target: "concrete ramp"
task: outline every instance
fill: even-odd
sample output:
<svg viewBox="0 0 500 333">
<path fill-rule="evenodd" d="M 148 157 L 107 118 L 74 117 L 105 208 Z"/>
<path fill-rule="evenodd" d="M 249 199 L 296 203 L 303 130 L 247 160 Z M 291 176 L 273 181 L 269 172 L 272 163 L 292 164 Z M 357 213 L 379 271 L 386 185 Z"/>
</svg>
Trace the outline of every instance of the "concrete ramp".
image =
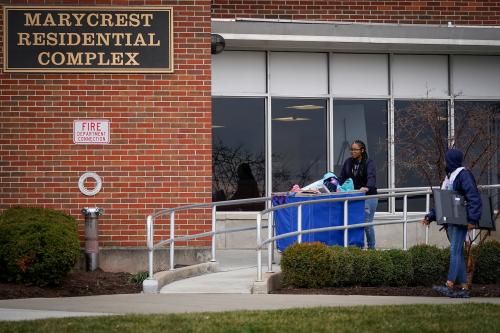
<svg viewBox="0 0 500 333">
<path fill-rule="evenodd" d="M 206 274 L 181 280 L 168 284 L 161 288 L 160 293 L 227 293 L 250 294 L 252 289 L 253 283 L 256 279 L 256 267 L 252 267 L 248 268 L 242 268 L 226 271 Z"/>
<path fill-rule="evenodd" d="M 161 287 L 160 294 L 195 293 L 213 293 L 218 294 L 222 293 L 247 294 L 252 293 L 252 288 L 257 276 L 256 255 L 256 251 L 252 250 L 219 250 L 216 257 L 219 267 L 219 271 L 214 273 L 209 273 L 176 281 Z M 263 264 L 267 259 L 267 252 L 262 255 Z M 275 270 L 279 268 L 279 265 L 274 265 Z M 277 262 L 279 262 L 279 255 L 276 255 Z M 267 269 L 267 265 L 263 269 L 264 273 Z"/>
</svg>

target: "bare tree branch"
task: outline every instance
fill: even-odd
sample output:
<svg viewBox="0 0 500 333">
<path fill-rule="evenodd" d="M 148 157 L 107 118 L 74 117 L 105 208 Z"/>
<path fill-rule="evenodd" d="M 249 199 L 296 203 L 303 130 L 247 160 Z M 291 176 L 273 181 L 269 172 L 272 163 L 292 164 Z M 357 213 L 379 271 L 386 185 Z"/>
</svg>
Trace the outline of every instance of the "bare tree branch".
<svg viewBox="0 0 500 333">
<path fill-rule="evenodd" d="M 446 106 L 441 102 L 427 100 L 408 103 L 407 107 L 402 110 L 396 110 L 395 124 L 396 136 L 395 140 L 396 152 L 396 162 L 399 176 L 417 173 L 431 185 L 439 184 L 444 177 L 444 156 L 448 146 L 446 122 L 447 118 L 445 114 Z M 479 182 L 490 172 L 498 172 L 498 166 L 493 162 L 498 153 L 499 146 L 497 117 L 500 107 L 492 107 L 489 103 L 460 102 L 455 104 L 455 124 L 453 146 L 464 151 L 464 165 L 472 171 Z M 477 250 L 472 250 L 473 240 L 469 239 L 466 244 L 468 283 L 472 282 L 476 258 L 482 246 L 490 233 L 486 231 L 479 231 Z M 398 181 L 404 183 L 404 178 Z"/>
</svg>

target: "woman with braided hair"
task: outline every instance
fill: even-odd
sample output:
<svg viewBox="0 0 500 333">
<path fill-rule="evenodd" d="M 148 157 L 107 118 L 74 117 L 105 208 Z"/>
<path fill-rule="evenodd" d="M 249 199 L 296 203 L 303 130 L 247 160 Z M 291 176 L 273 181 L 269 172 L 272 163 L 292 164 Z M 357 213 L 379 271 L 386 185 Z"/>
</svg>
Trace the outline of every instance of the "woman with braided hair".
<svg viewBox="0 0 500 333">
<path fill-rule="evenodd" d="M 376 170 L 374 161 L 368 158 L 366 146 L 364 142 L 360 140 L 355 140 L 351 146 L 351 157 L 345 160 L 340 175 L 339 180 L 342 185 L 347 178 L 352 178 L 354 185 L 354 189 L 363 191 L 367 195 L 377 195 L 376 180 Z M 378 203 L 378 199 L 374 198 L 367 198 L 365 201 L 365 222 L 369 223 L 373 221 L 374 216 Z M 373 226 L 365 227 L 366 242 L 369 249 L 375 248 L 375 234 Z"/>
</svg>

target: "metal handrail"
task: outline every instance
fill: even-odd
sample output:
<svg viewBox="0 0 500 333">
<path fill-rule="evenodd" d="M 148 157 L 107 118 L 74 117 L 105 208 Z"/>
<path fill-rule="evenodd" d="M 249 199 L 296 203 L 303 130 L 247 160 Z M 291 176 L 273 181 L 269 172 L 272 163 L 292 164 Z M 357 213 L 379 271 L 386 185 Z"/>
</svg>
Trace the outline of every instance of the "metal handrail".
<svg viewBox="0 0 500 333">
<path fill-rule="evenodd" d="M 146 222 L 146 227 L 148 258 L 148 278 L 153 280 L 153 262 L 154 250 L 168 244 L 170 245 L 169 257 L 170 265 L 170 270 L 174 270 L 174 260 L 175 242 L 211 236 L 212 237 L 211 246 L 211 261 L 216 262 L 216 253 L 215 248 L 216 242 L 215 238 L 217 234 L 224 233 L 220 230 L 216 231 L 216 209 L 220 206 L 230 206 L 254 203 L 266 202 L 272 200 L 272 197 L 263 197 L 261 198 L 255 198 L 232 200 L 207 203 L 193 204 L 160 210 L 148 216 Z M 181 211 L 193 209 L 200 209 L 203 208 L 212 208 L 212 231 L 186 236 L 175 237 L 175 213 Z M 154 219 L 167 215 L 170 215 L 170 238 L 166 240 L 162 240 L 155 244 L 154 243 Z M 255 229 L 255 226 L 250 228 L 246 228 L 226 229 L 226 232 L 234 232 Z"/>
<path fill-rule="evenodd" d="M 363 201 L 368 198 L 373 199 L 379 199 L 403 197 L 404 202 L 403 215 L 403 219 L 400 221 L 383 222 L 378 224 L 388 224 L 403 223 L 403 249 L 407 250 L 407 225 L 408 221 L 407 214 L 407 202 L 408 196 L 419 196 L 423 195 L 430 196 L 432 190 L 421 190 L 423 191 L 404 192 L 372 195 L 352 196 L 337 198 L 332 198 L 304 201 L 286 204 L 268 208 L 258 213 L 256 218 L 257 230 L 257 281 L 262 281 L 262 249 L 264 245 L 272 242 L 263 242 L 260 233 L 262 216 L 269 213 L 273 214 L 275 211 L 292 207 L 297 207 L 297 232 L 293 233 L 288 233 L 291 235 L 281 237 L 278 239 L 296 236 L 298 236 L 297 242 L 301 244 L 301 235 L 308 233 L 322 232 L 330 230 L 344 230 L 344 247 L 348 247 L 348 229 L 357 228 L 376 224 L 372 223 L 364 223 L 353 225 L 348 225 L 348 201 Z M 344 222 L 342 226 L 328 227 L 305 230 L 302 230 L 302 218 L 301 213 L 303 205 L 309 205 L 321 203 L 334 203 L 336 202 L 343 202 L 344 208 Z M 268 272 L 272 272 L 272 247 L 268 245 Z M 274 239 L 269 232 L 268 239 Z M 354 193 L 360 193 L 360 191 L 354 191 Z"/>
<path fill-rule="evenodd" d="M 280 239 L 297 236 L 297 242 L 301 244 L 301 235 L 305 234 L 329 231 L 340 230 L 344 230 L 344 247 L 347 247 L 347 231 L 350 229 L 379 225 L 399 224 L 403 223 L 403 249 L 407 251 L 407 224 L 420 221 L 422 219 L 408 219 L 407 204 L 408 196 L 415 196 L 426 195 L 426 212 L 429 212 L 429 205 L 431 189 L 440 187 L 433 187 L 428 190 L 408 192 L 400 189 L 399 193 L 393 193 L 378 195 L 363 196 L 313 200 L 286 204 L 269 208 L 259 212 L 256 219 L 257 223 L 257 281 L 262 281 L 262 248 L 266 245 Z M 395 221 L 379 222 L 363 223 L 352 225 L 348 225 L 348 202 L 353 201 L 366 200 L 366 198 L 374 198 L 381 199 L 393 197 L 400 197 L 403 196 L 403 219 Z M 301 214 L 302 206 L 312 204 L 326 202 L 344 202 L 344 225 L 340 226 L 318 228 L 303 230 L 301 223 L 302 219 Z M 270 213 L 280 209 L 284 209 L 297 206 L 297 231 L 279 235 L 272 237 L 270 232 L 267 240 L 263 241 L 261 239 L 259 230 L 261 226 L 262 215 Z M 272 254 L 273 248 L 268 245 L 268 272 L 272 272 Z M 479 190 L 500 188 L 500 183 L 493 185 L 482 185 L 478 186 Z M 428 235 L 429 227 L 427 224 L 426 231 L 425 243 L 428 244 Z M 387 190 L 392 193 L 392 188 Z"/>
<path fill-rule="evenodd" d="M 344 201 L 344 226 L 328 227 L 329 228 L 339 228 L 333 230 L 344 230 L 344 246 L 347 246 L 347 230 L 356 227 L 360 227 L 366 224 L 359 224 L 352 226 L 347 225 L 347 213 L 348 201 L 365 200 L 368 196 L 360 196 L 358 197 L 351 197 L 322 199 L 298 203 L 282 205 L 266 209 L 257 213 L 257 226 L 216 230 L 216 209 L 220 206 L 229 206 L 272 201 L 272 197 L 254 198 L 233 200 L 189 205 L 160 210 L 152 214 L 147 217 L 146 228 L 148 256 L 148 267 L 149 279 L 153 279 L 153 254 L 154 250 L 167 244 L 170 244 L 170 270 L 174 270 L 174 246 L 176 241 L 182 241 L 204 237 L 212 236 L 211 257 L 211 261 L 216 261 L 215 256 L 215 238 L 217 234 L 236 232 L 257 229 L 257 250 L 261 251 L 262 247 L 272 241 L 261 242 L 260 236 L 262 225 L 262 215 L 270 212 L 269 221 L 268 226 L 272 225 L 273 211 L 278 209 L 283 209 L 294 206 L 299 206 L 301 210 L 301 205 L 327 202 Z M 190 235 L 175 237 L 175 212 L 192 209 L 207 208 L 212 208 L 212 231 Z M 404 244 L 406 244 L 406 224 L 414 221 L 407 219 L 407 200 L 408 196 L 426 195 L 426 211 L 428 211 L 431 191 L 429 187 L 410 187 L 408 188 L 395 188 L 379 189 L 378 191 L 383 193 L 387 192 L 390 194 L 382 195 L 369 196 L 371 198 L 387 198 L 399 196 L 404 196 L 404 217 L 402 221 L 380 222 L 373 223 L 370 225 L 404 223 Z M 154 221 L 156 218 L 170 214 L 170 238 L 154 244 Z M 324 231 L 329 229 L 317 229 L 301 230 L 297 235 L 301 238 L 302 234 Z M 487 189 L 500 188 L 500 184 L 488 185 L 477 186 L 481 189 Z M 273 228 L 268 228 L 269 240 L 272 235 Z M 428 228 L 426 228 L 426 243 L 428 243 Z M 260 256 L 259 254 L 258 261 L 261 270 Z M 286 238 L 284 235 L 280 235 L 279 239 Z M 421 191 L 412 191 L 416 189 L 421 189 Z M 270 253 L 268 260 L 273 256 Z M 405 192 L 400 195 L 397 194 Z M 295 236 L 291 235 L 287 237 Z"/>
<path fill-rule="evenodd" d="M 228 206 L 244 204 L 256 203 L 261 202 L 268 201 L 272 199 L 272 197 L 262 197 L 258 198 L 254 198 L 231 200 L 214 202 L 206 203 L 193 204 L 184 206 L 180 206 L 172 208 L 164 209 L 158 211 L 150 215 L 155 218 L 169 214 L 173 212 L 192 209 L 202 208 L 206 208 L 214 206 Z"/>
</svg>

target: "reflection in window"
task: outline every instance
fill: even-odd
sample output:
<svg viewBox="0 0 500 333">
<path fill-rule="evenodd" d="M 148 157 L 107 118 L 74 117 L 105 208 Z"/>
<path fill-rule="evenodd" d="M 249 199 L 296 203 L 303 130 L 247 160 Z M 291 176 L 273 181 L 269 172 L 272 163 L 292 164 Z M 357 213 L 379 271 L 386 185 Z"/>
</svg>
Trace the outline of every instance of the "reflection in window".
<svg viewBox="0 0 500 333">
<path fill-rule="evenodd" d="M 333 131 L 334 139 L 334 157 L 335 165 L 334 172 L 339 175 L 344 161 L 350 157 L 350 147 L 352 142 L 357 139 L 362 140 L 367 146 L 367 151 L 370 158 L 374 160 L 377 170 L 377 188 L 388 188 L 387 169 L 387 101 L 383 100 L 358 100 L 356 101 L 334 101 L 333 106 L 333 119 L 334 127 Z M 381 200 L 378 207 L 378 211 L 387 211 L 387 200 Z"/>
<path fill-rule="evenodd" d="M 455 101 L 455 146 L 464 152 L 465 164 L 473 173 L 478 184 L 497 184 L 500 180 L 500 172 L 498 166 L 500 162 L 500 154 L 498 153 L 500 140 L 500 102 L 496 101 Z"/>
<path fill-rule="evenodd" d="M 320 99 L 272 99 L 272 156 L 273 192 L 286 191 L 290 190 L 294 183 L 301 187 L 321 178 L 326 171 L 327 163 L 327 151 L 326 147 L 327 141 L 326 100 Z"/>
<path fill-rule="evenodd" d="M 214 98 L 212 104 L 213 109 L 212 120 L 212 137 L 213 141 L 212 154 L 213 172 L 212 197 L 214 201 L 232 200 L 265 196 L 265 98 Z M 221 207 L 220 210 L 260 210 L 264 208 L 264 204 L 246 204 L 248 205 Z"/>
<path fill-rule="evenodd" d="M 448 145 L 447 134 L 447 101 L 421 100 L 419 101 L 395 101 L 395 161 L 396 187 L 410 187 L 435 186 L 441 183 L 445 175 L 443 157 Z M 408 199 L 408 210 L 413 211 L 425 211 L 425 197 Z M 396 210 L 402 210 L 403 200 L 399 198 L 396 202 Z M 437 162 L 440 167 L 435 167 Z"/>
</svg>

